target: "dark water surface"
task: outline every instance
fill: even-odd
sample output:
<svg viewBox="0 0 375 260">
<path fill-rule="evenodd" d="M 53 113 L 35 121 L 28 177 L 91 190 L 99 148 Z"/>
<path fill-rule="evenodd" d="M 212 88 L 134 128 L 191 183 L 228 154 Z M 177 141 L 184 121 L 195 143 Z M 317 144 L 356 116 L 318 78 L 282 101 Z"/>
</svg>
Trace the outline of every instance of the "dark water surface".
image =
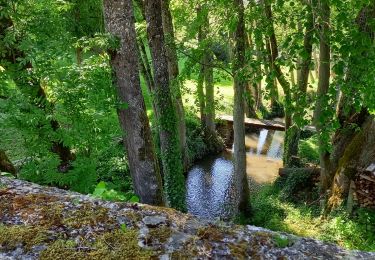
<svg viewBox="0 0 375 260">
<path fill-rule="evenodd" d="M 229 189 L 233 174 L 232 150 L 227 150 L 220 154 L 215 156 L 209 156 L 199 162 L 189 171 L 186 185 L 187 187 L 187 193 L 186 197 L 188 210 L 191 214 L 202 217 L 212 219 L 226 217 L 231 206 L 231 201 L 229 193 Z M 278 173 L 278 169 L 282 167 L 282 157 L 284 132 L 268 130 L 262 130 L 258 133 L 246 134 L 247 168 L 247 173 L 249 178 L 250 190 L 254 190 L 258 186 L 265 183 L 271 183 L 276 177 Z"/>
</svg>

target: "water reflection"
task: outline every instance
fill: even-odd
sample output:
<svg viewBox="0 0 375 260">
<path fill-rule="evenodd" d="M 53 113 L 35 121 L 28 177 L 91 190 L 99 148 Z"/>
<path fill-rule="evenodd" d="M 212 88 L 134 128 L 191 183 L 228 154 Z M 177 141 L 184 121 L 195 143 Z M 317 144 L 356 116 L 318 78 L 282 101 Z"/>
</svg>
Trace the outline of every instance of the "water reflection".
<svg viewBox="0 0 375 260">
<path fill-rule="evenodd" d="M 192 214 L 206 218 L 213 218 L 222 217 L 230 207 L 230 196 L 227 196 L 233 172 L 232 151 L 228 150 L 217 156 L 210 156 L 199 162 L 189 171 L 187 181 L 187 199 L 188 211 Z M 277 177 L 278 169 L 282 167 L 282 157 L 284 132 L 267 130 L 261 130 L 258 135 L 255 133 L 246 135 L 247 167 L 247 173 L 249 177 L 250 187 L 251 191 L 255 187 L 260 184 L 272 182 Z"/>
</svg>

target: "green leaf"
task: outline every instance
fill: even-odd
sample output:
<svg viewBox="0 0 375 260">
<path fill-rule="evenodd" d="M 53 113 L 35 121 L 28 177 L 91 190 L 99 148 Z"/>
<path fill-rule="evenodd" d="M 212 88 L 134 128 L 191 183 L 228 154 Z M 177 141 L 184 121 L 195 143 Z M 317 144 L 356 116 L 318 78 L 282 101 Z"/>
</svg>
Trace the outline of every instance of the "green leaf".
<svg viewBox="0 0 375 260">
<path fill-rule="evenodd" d="M 138 196 L 134 195 L 129 199 L 129 202 L 138 203 L 140 201 Z"/>
</svg>

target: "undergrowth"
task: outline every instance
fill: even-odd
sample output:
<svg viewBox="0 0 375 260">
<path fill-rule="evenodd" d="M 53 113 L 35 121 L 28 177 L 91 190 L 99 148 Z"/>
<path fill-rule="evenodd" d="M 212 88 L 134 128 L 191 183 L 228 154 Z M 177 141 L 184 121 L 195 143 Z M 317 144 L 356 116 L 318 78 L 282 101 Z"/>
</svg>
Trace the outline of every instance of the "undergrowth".
<svg viewBox="0 0 375 260">
<path fill-rule="evenodd" d="M 304 202 L 294 203 L 284 200 L 282 194 L 282 189 L 274 185 L 266 185 L 257 193 L 252 195 L 251 199 L 252 211 L 251 224 L 273 230 L 291 233 L 299 236 L 310 237 L 337 244 L 347 248 L 368 251 L 375 251 L 375 211 L 367 209 L 358 209 L 353 215 L 348 215 L 343 208 L 332 213 L 325 219 L 321 218 L 319 202 L 315 202 L 311 204 Z"/>
</svg>

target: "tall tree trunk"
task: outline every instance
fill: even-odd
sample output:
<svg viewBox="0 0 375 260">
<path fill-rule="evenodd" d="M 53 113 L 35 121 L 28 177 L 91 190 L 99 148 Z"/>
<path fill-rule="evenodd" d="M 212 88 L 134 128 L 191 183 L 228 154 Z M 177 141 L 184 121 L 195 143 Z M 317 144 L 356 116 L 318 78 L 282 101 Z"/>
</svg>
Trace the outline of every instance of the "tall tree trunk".
<svg viewBox="0 0 375 260">
<path fill-rule="evenodd" d="M 204 86 L 205 74 L 204 76 L 205 68 L 205 55 L 203 54 L 201 59 L 198 77 L 197 86 L 197 96 L 198 98 L 200 115 L 201 125 L 203 129 L 206 129 L 206 100 L 204 92 Z M 202 47 L 206 36 L 203 29 L 203 25 L 200 25 L 198 31 L 198 45 Z M 201 14 L 202 10 L 203 9 L 200 5 L 197 9 L 197 20 Z"/>
<path fill-rule="evenodd" d="M 178 133 L 178 122 L 174 105 L 173 104 L 169 81 L 169 72 L 164 39 L 164 35 L 162 23 L 162 10 L 161 1 L 145 0 L 145 12 L 147 24 L 147 30 L 148 38 L 153 64 L 155 89 L 154 94 L 159 126 L 160 144 L 163 167 L 165 189 L 168 203 L 171 207 L 181 210 L 185 210 L 185 181 L 183 173 L 183 169 L 182 158 Z"/>
<path fill-rule="evenodd" d="M 233 70 L 234 74 L 234 116 L 233 114 L 234 122 L 234 183 L 236 192 L 238 192 L 238 211 L 245 214 L 249 213 L 250 204 L 249 199 L 250 199 L 248 182 L 246 170 L 246 161 L 245 138 L 244 109 L 244 94 L 246 83 L 246 81 L 243 77 L 241 72 L 245 67 L 245 33 L 244 10 L 243 0 L 234 0 L 234 6 L 238 16 L 237 26 L 235 34 L 235 57 Z"/>
<path fill-rule="evenodd" d="M 270 91 L 271 107 L 271 111 L 275 111 L 279 109 L 280 104 L 279 103 L 279 95 L 278 90 L 277 83 L 273 77 L 272 77 L 268 79 L 268 83 Z M 268 61 L 264 61 L 266 74 L 269 78 L 273 71 L 273 62 L 272 53 L 270 45 L 270 41 L 266 35 L 265 44 L 267 53 Z"/>
<path fill-rule="evenodd" d="M 185 113 L 183 105 L 181 91 L 180 87 L 180 83 L 178 79 L 179 71 L 178 62 L 178 58 L 176 48 L 174 32 L 172 16 L 170 10 L 170 0 L 162 0 L 162 17 L 164 34 L 166 37 L 166 54 L 168 59 L 169 77 L 170 82 L 172 91 L 172 95 L 174 103 L 175 103 L 178 121 L 179 139 L 180 139 L 181 149 L 184 165 L 184 170 L 187 170 L 189 163 L 189 159 L 187 151 L 186 125 L 185 120 Z"/>
<path fill-rule="evenodd" d="M 252 77 L 251 78 L 247 80 L 247 82 L 245 90 L 245 113 L 248 118 L 258 118 L 256 111 L 258 96 L 258 87 L 256 79 L 255 81 L 257 71 L 255 69 L 251 68 Z M 246 36 L 245 44 L 245 48 L 250 52 L 251 52 L 254 45 L 251 38 L 251 33 L 247 33 Z"/>
<path fill-rule="evenodd" d="M 320 32 L 319 30 L 320 38 L 319 69 L 319 78 L 317 94 L 317 98 L 316 105 L 314 113 L 314 123 L 317 129 L 319 137 L 319 152 L 321 172 L 321 190 L 324 194 L 331 185 L 332 179 L 329 168 L 330 163 L 329 158 L 330 157 L 329 153 L 325 147 L 326 147 L 324 140 L 322 137 L 322 133 L 324 130 L 325 125 L 324 118 L 322 114 L 325 108 L 325 105 L 323 99 L 327 94 L 329 89 L 330 75 L 330 33 L 329 29 L 330 19 L 330 8 L 328 0 L 320 0 L 317 4 L 317 11 L 320 15 Z"/>
<path fill-rule="evenodd" d="M 140 84 L 138 62 L 139 60 L 136 39 L 135 24 L 133 13 L 133 5 L 131 0 L 104 0 L 104 7 L 106 31 L 120 39 L 120 47 L 116 50 L 111 50 L 111 64 L 115 77 L 115 81 L 119 97 L 121 103 L 126 104 L 127 108 L 118 108 L 119 119 L 125 136 L 125 146 L 128 156 L 130 172 L 132 177 L 135 193 L 139 196 L 142 203 L 158 205 L 163 205 L 162 186 L 161 178 L 154 150 L 149 123 L 143 98 Z"/>
<path fill-rule="evenodd" d="M 278 57 L 278 47 L 273 22 L 273 18 L 271 6 L 268 0 L 264 0 L 265 15 L 269 22 L 269 43 L 271 54 L 271 61 L 272 67 L 278 81 L 283 89 L 285 97 L 285 127 L 286 131 L 291 125 L 292 121 L 291 109 L 292 101 L 290 85 L 285 76 L 282 72 L 281 67 L 275 62 Z"/>
<path fill-rule="evenodd" d="M 205 97 L 206 107 L 206 118 L 205 123 L 207 135 L 215 137 L 216 136 L 215 127 L 215 109 L 214 88 L 214 83 L 213 68 L 211 65 L 213 57 L 210 51 L 211 50 L 207 50 L 205 56 L 205 64 L 209 65 L 204 67 L 205 89 L 206 99 Z"/>
<path fill-rule="evenodd" d="M 297 89 L 294 95 L 294 100 L 298 101 L 299 105 L 302 106 L 308 105 L 306 103 L 306 95 L 309 75 L 312 55 L 312 47 L 313 37 L 314 21 L 312 9 L 308 5 L 308 10 L 304 39 L 303 55 L 300 59 L 299 66 L 297 73 Z M 284 154 L 283 158 L 285 167 L 293 167 L 296 162 L 293 158 L 297 157 L 298 153 L 298 147 L 301 129 L 295 122 L 304 117 L 303 110 L 294 109 L 293 118 L 294 123 L 290 130 L 287 131 L 286 136 Z"/>
<path fill-rule="evenodd" d="M 216 140 L 215 123 L 215 111 L 214 80 L 212 63 L 213 59 L 213 55 L 211 49 L 211 44 L 206 42 L 208 34 L 210 30 L 210 24 L 207 9 L 198 8 L 198 15 L 202 15 L 202 24 L 200 27 L 200 31 L 198 36 L 201 47 L 204 47 L 204 51 L 202 59 L 205 88 L 205 121 L 204 125 L 206 133 L 206 139 Z"/>
</svg>

